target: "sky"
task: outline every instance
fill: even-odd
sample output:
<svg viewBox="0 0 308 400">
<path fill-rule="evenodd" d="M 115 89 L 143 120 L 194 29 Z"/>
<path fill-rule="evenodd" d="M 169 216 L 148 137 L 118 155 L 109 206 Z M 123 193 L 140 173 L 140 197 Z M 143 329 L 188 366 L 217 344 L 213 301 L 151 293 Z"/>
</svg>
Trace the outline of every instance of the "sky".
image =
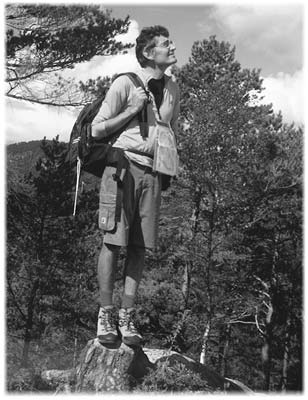
<svg viewBox="0 0 308 400">
<path fill-rule="evenodd" d="M 205 1 L 197 2 L 168 2 L 142 3 L 125 1 L 104 3 L 112 12 L 112 17 L 123 18 L 129 15 L 131 23 L 128 33 L 118 38 L 125 42 L 134 42 L 142 27 L 159 24 L 167 27 L 175 44 L 179 67 L 188 62 L 192 46 L 195 41 L 206 39 L 213 35 L 220 41 L 225 40 L 235 47 L 235 57 L 243 68 L 260 69 L 264 88 L 264 102 L 273 104 L 274 111 L 281 111 L 285 122 L 299 124 L 304 123 L 304 26 L 306 9 L 302 2 L 271 1 L 261 2 L 240 1 L 228 3 L 218 1 L 209 3 Z M 76 116 L 76 109 L 71 111 L 53 107 L 42 106 L 10 99 L 5 101 L 6 143 L 11 143 L 41 139 L 45 136 L 50 139 L 59 134 L 60 140 L 67 141 Z M 91 61 L 77 65 L 74 69 L 64 72 L 64 76 L 74 77 L 79 81 L 131 70 L 137 65 L 133 48 L 127 54 L 104 57 L 96 57 Z"/>
</svg>

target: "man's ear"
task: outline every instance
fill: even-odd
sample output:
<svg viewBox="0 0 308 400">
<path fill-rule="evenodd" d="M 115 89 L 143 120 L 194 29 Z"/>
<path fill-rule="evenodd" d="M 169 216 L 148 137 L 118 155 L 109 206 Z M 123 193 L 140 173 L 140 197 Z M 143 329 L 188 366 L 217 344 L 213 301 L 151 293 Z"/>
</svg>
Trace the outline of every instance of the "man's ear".
<svg viewBox="0 0 308 400">
<path fill-rule="evenodd" d="M 154 48 L 145 48 L 142 53 L 145 58 L 149 60 L 153 60 L 154 58 L 154 50 L 155 52 Z"/>
</svg>

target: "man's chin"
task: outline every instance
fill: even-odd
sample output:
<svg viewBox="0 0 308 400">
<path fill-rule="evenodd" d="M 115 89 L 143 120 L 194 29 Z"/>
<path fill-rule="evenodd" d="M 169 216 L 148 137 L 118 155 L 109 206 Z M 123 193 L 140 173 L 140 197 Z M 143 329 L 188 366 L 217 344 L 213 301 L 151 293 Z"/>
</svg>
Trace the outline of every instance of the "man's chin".
<svg viewBox="0 0 308 400">
<path fill-rule="evenodd" d="M 173 56 L 170 62 L 170 65 L 177 63 L 177 58 L 174 56 Z"/>
</svg>

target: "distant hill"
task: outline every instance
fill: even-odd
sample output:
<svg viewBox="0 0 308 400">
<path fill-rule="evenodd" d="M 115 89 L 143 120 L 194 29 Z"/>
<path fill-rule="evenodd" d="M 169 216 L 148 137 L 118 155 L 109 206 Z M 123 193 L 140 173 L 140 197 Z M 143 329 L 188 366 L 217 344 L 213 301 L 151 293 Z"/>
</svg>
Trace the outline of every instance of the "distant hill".
<svg viewBox="0 0 308 400">
<path fill-rule="evenodd" d="M 40 147 L 41 143 L 41 140 L 34 140 L 36 141 L 22 142 L 7 145 L 7 154 L 15 154 L 27 152 L 41 153 Z"/>
<path fill-rule="evenodd" d="M 12 176 L 21 178 L 29 174 L 31 170 L 35 168 L 36 163 L 39 158 L 44 154 L 41 148 L 41 139 L 36 141 L 22 142 L 18 143 L 10 144 L 6 146 L 7 165 L 7 175 L 8 177 Z M 98 186 L 101 180 L 92 175 L 83 172 L 82 177 L 82 187 L 84 190 L 93 188 Z"/>
<path fill-rule="evenodd" d="M 8 176 L 12 174 L 20 176 L 23 176 L 29 173 L 35 166 L 36 162 L 43 153 L 41 149 L 41 141 L 31 141 L 29 142 L 23 142 L 11 144 L 6 146 L 7 172 Z"/>
</svg>

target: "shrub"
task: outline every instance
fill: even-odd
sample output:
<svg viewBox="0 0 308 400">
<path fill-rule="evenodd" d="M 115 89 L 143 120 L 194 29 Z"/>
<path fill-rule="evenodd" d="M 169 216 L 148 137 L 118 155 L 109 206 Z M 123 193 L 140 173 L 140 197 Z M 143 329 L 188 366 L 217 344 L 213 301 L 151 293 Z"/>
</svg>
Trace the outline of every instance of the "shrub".
<svg viewBox="0 0 308 400">
<path fill-rule="evenodd" d="M 144 378 L 142 382 L 136 387 L 136 391 L 147 392 L 200 392 L 213 393 L 214 389 L 210 387 L 208 383 L 197 373 L 190 370 L 183 364 L 175 364 L 171 366 L 167 360 L 163 362 L 158 362 L 156 369 L 150 371 Z"/>
</svg>

